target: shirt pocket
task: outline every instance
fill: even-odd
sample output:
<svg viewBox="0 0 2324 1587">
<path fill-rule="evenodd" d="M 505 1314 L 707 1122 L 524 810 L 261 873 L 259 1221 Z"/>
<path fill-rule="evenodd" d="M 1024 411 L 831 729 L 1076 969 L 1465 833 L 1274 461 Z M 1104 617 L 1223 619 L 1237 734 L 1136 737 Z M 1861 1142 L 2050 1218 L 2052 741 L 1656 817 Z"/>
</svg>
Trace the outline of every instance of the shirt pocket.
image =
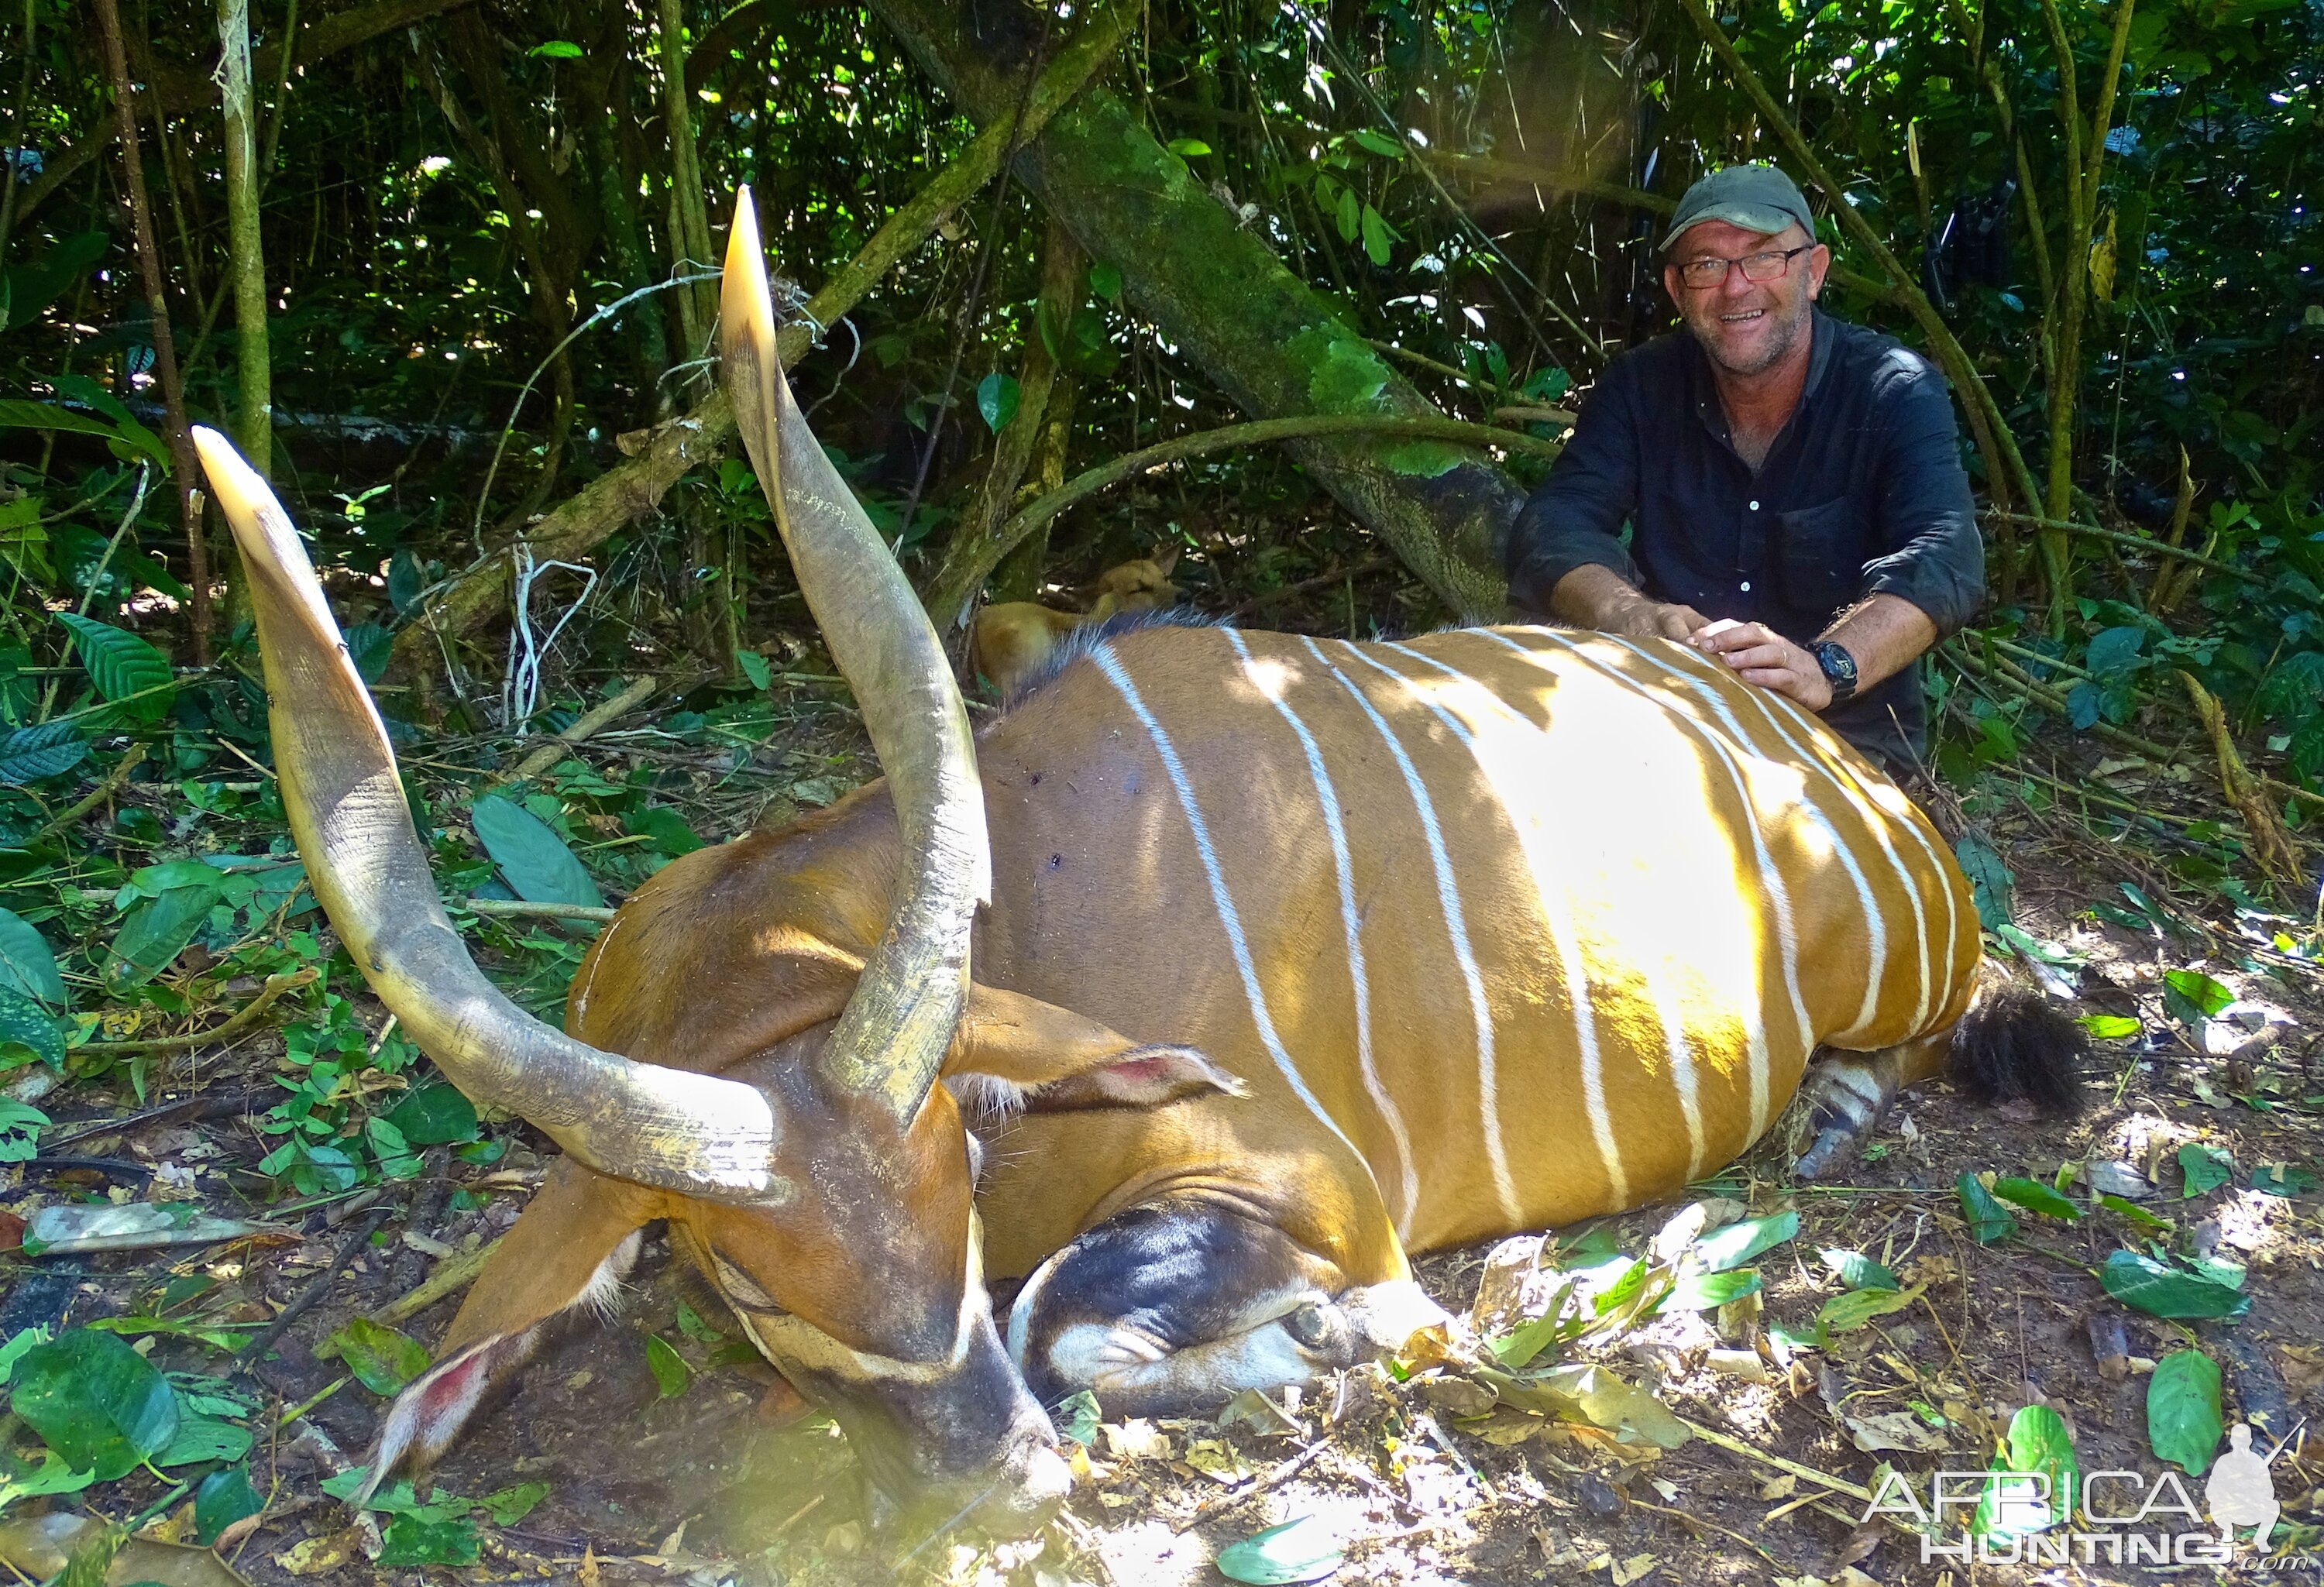
<svg viewBox="0 0 2324 1587">
<path fill-rule="evenodd" d="M 1820 506 L 1777 513 L 1779 539 L 1776 564 L 1784 605 L 1821 617 L 1835 612 L 1856 596 L 1862 584 L 1864 559 L 1859 519 L 1854 501 L 1843 496 Z"/>
</svg>

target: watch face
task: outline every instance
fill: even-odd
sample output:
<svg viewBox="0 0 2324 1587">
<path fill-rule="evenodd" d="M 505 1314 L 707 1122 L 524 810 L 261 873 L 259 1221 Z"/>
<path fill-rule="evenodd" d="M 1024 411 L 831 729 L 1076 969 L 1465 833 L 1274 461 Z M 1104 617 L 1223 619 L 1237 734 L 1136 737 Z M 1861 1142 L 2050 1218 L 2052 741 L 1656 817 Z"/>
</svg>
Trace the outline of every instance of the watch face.
<svg viewBox="0 0 2324 1587">
<path fill-rule="evenodd" d="M 1852 657 L 1843 647 L 1832 642 L 1826 642 L 1818 646 L 1815 652 L 1821 669 L 1837 692 L 1843 695 L 1852 692 L 1857 680 L 1857 669 Z"/>
</svg>

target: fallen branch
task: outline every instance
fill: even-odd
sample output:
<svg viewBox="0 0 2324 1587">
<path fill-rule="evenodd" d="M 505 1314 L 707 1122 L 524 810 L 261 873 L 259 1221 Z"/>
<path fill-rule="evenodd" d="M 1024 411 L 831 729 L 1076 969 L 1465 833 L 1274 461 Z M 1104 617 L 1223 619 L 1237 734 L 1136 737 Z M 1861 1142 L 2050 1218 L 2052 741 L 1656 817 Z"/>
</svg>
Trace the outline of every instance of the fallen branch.
<svg viewBox="0 0 2324 1587">
<path fill-rule="evenodd" d="M 142 742 L 132 745 L 122 759 L 91 792 L 42 826 L 17 846 L 29 849 L 53 834 L 67 828 L 116 793 L 147 754 L 149 746 Z"/>
<path fill-rule="evenodd" d="M 124 1056 L 183 1051 L 233 1039 L 257 1024 L 274 1003 L 289 992 L 313 983 L 319 973 L 311 966 L 270 977 L 250 1001 L 223 1022 L 208 1029 L 160 1038 L 87 1043 L 72 1051 L 101 1057 Z"/>
<path fill-rule="evenodd" d="M 1527 433 L 1444 418 L 1381 415 L 1302 415 L 1251 421 L 1181 436 L 1124 456 L 1087 471 L 1017 512 L 992 538 L 965 588 L 979 589 L 996 566 L 1025 539 L 1085 498 L 1135 475 L 1158 466 L 1223 450 L 1281 441 L 1344 436 L 1375 436 L 1383 438 L 1431 439 L 1473 447 L 1490 446 L 1554 457 L 1562 449 L 1563 441 L 1543 439 Z"/>
<path fill-rule="evenodd" d="M 489 780 L 486 788 L 497 788 L 539 776 L 562 760 L 568 749 L 588 739 L 641 705 L 659 689 L 661 682 L 650 673 L 637 679 L 614 697 L 585 712 L 568 726 L 527 755 L 513 770 Z"/>
<path fill-rule="evenodd" d="M 1227 617 L 1229 621 L 1317 588 L 1370 575 L 1395 564 L 1395 558 L 1383 556 L 1371 558 L 1350 566 L 1333 568 L 1308 578 L 1251 596 L 1229 610 Z"/>
<path fill-rule="evenodd" d="M 2264 873 L 2278 881 L 2296 881 L 2303 875 L 2304 866 L 2276 810 L 2235 747 L 2220 703 L 2192 673 L 2182 669 L 2178 674 L 2211 740 L 2219 771 L 2223 795 L 2240 815 L 2250 835 L 2253 855 Z"/>
<path fill-rule="evenodd" d="M 420 617 L 398 633 L 392 664 L 405 674 L 423 669 L 442 645 L 468 633 L 506 606 L 520 544 L 529 548 L 536 562 L 577 559 L 623 527 L 650 512 L 687 470 L 720 454 L 733 435 L 733 417 L 722 390 L 659 430 L 644 452 L 608 470 L 508 544 L 495 549 L 427 596 Z M 805 356 L 820 328 L 836 325 L 899 260 L 919 248 L 960 206 L 988 184 L 1010 153 L 1030 143 L 1111 59 L 1138 10 L 1119 5 L 1102 13 L 1087 35 L 1064 50 L 1044 72 L 1015 120 L 997 119 L 882 225 L 862 249 L 830 278 L 778 337 L 778 355 L 787 367 Z"/>
<path fill-rule="evenodd" d="M 614 908 L 570 904 L 558 902 L 473 898 L 459 900 L 459 906 L 479 915 L 500 918 L 577 920 L 604 923 L 611 921 L 616 914 Z"/>
<path fill-rule="evenodd" d="M 387 1305 L 377 1314 L 377 1320 L 390 1324 L 401 1323 L 472 1284 L 506 1238 L 503 1234 L 480 1245 L 476 1250 L 446 1259 L 436 1265 L 420 1285 Z"/>
<path fill-rule="evenodd" d="M 2062 717 L 2070 714 L 2063 695 L 1997 656 L 1989 665 L 1956 641 L 1948 642 L 1943 652 L 1947 658 L 1989 684 L 2007 689 Z M 2181 764 L 2185 753 L 2100 721 L 2088 730 L 2095 736 L 2166 764 Z M 2263 775 L 2257 780 L 2264 789 L 2280 797 L 2293 798 L 2324 810 L 2324 796 Z"/>
<path fill-rule="evenodd" d="M 1676 1418 L 1694 1435 L 1712 1445 L 1783 1472 L 1817 1483 L 1835 1492 L 1869 1503 L 1874 1499 L 1870 1490 L 1858 1484 L 1781 1456 L 1771 1453 L 1684 1417 Z"/>
<path fill-rule="evenodd" d="M 2265 586 L 2269 581 L 2256 573 L 2163 540 L 2112 531 L 2074 521 L 2000 509 L 1984 509 L 1978 515 L 2056 531 L 2132 549 L 2217 571 L 2255 585 Z"/>
<path fill-rule="evenodd" d="M 1264 1473 L 1239 1491 L 1216 1497 L 1200 1504 L 1175 1531 L 1180 1537 L 1241 1507 L 1245 1503 L 1276 1489 L 1309 1465 L 1329 1447 L 1329 1439 L 1320 1437 Z"/>
</svg>

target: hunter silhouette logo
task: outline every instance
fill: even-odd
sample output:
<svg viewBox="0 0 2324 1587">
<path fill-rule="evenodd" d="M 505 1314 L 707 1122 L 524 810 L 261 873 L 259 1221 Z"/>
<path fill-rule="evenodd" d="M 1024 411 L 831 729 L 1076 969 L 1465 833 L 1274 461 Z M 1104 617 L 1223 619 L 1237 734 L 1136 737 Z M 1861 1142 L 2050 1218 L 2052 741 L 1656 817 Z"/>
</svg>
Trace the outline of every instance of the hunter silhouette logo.
<svg viewBox="0 0 2324 1587">
<path fill-rule="evenodd" d="M 2212 1518 L 2221 1528 L 2221 1542 L 2232 1545 L 2236 1527 L 2253 1527 L 2252 1542 L 2264 1548 L 2281 1511 L 2270 1468 L 2273 1452 L 2264 1457 L 2252 1450 L 2252 1432 L 2248 1422 L 2237 1422 L 2229 1431 L 2230 1450 L 2218 1457 L 2205 1482 L 2205 1499 Z"/>
</svg>

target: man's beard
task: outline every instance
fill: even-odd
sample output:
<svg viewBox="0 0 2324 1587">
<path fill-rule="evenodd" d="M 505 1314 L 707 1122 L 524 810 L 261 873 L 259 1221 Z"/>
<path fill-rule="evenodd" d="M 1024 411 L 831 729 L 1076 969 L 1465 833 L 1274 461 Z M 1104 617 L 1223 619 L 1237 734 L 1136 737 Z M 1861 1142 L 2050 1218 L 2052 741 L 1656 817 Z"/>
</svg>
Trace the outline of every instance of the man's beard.
<svg viewBox="0 0 2324 1587">
<path fill-rule="evenodd" d="M 1809 302 L 1804 297 L 1794 301 L 1787 314 L 1781 301 L 1769 306 L 1766 312 L 1772 332 L 1755 354 L 1740 363 L 1722 352 L 1719 333 L 1723 328 L 1720 309 L 1699 310 L 1685 317 L 1705 354 L 1729 374 L 1745 378 L 1758 375 L 1779 364 L 1792 352 L 1809 322 Z"/>
</svg>

